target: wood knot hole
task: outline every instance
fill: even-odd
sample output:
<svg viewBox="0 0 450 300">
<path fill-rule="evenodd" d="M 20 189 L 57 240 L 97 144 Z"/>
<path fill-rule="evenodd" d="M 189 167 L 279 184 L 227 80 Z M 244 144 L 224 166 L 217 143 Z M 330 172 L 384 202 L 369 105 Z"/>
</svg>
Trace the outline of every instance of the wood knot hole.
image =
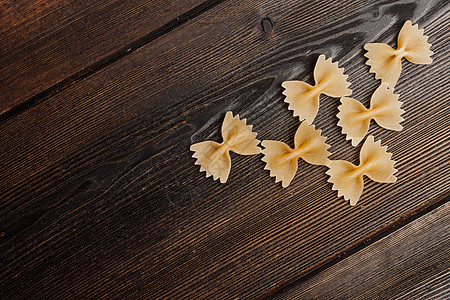
<svg viewBox="0 0 450 300">
<path fill-rule="evenodd" d="M 268 17 L 266 17 L 261 20 L 261 27 L 262 31 L 266 34 L 270 34 L 273 30 L 273 24 L 272 20 Z"/>
</svg>

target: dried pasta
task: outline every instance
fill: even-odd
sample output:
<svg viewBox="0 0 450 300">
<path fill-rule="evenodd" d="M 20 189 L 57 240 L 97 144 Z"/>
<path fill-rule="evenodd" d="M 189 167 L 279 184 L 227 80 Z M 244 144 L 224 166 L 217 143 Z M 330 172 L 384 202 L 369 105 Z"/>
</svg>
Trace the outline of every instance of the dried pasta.
<svg viewBox="0 0 450 300">
<path fill-rule="evenodd" d="M 308 124 L 312 124 L 319 108 L 319 98 L 320 94 L 324 94 L 328 96 L 338 98 L 351 95 L 352 91 L 348 88 L 350 84 L 347 80 L 348 75 L 344 75 L 344 68 L 338 68 L 338 62 L 333 63 L 331 58 L 325 60 L 325 55 L 320 55 L 315 65 L 314 74 L 315 85 L 313 86 L 301 81 L 286 81 L 281 84 L 284 89 L 283 93 L 286 97 L 285 102 L 289 103 L 289 109 L 293 111 L 293 116 L 299 116 L 300 121 L 305 119 Z"/>
<path fill-rule="evenodd" d="M 371 100 L 370 108 L 368 109 L 365 107 L 358 101 L 354 99 L 346 97 L 341 98 L 341 104 L 338 108 L 340 112 L 336 115 L 339 119 L 338 126 L 342 127 L 342 133 L 347 135 L 347 140 L 351 140 L 353 146 L 358 145 L 368 132 L 371 119 L 374 119 L 377 124 L 384 128 L 397 131 L 402 130 L 402 125 L 399 124 L 404 120 L 401 116 L 405 111 L 400 108 L 403 103 L 398 100 L 399 95 L 393 93 L 393 90 L 388 88 L 388 83 L 384 82 L 378 87 L 373 94 Z"/>
<path fill-rule="evenodd" d="M 350 200 L 350 205 L 356 205 L 363 191 L 364 182 L 362 177 L 365 175 L 375 181 L 385 183 L 394 183 L 397 179 L 393 174 L 398 171 L 394 167 L 395 161 L 391 160 L 392 154 L 387 152 L 387 146 L 382 146 L 380 141 L 374 143 L 374 137 L 370 135 L 367 138 L 360 151 L 360 164 L 357 166 L 349 162 L 341 160 L 332 160 L 329 165 L 329 170 L 325 173 L 330 176 L 329 180 L 333 185 L 332 189 L 338 191 L 338 197 L 344 196 L 345 200 Z"/>
<path fill-rule="evenodd" d="M 265 140 L 261 143 L 264 148 L 262 152 L 264 156 L 262 159 L 266 164 L 265 169 L 270 171 L 270 176 L 275 178 L 275 182 L 281 181 L 283 187 L 287 187 L 295 176 L 298 168 L 298 159 L 301 158 L 307 162 L 314 165 L 326 165 L 330 162 L 328 158 L 330 154 L 327 150 L 330 146 L 325 143 L 326 138 L 321 136 L 321 130 L 315 130 L 314 125 L 309 125 L 305 122 L 302 122 L 296 132 L 294 139 L 295 148 L 293 149 L 284 143 L 277 141 Z"/>
<path fill-rule="evenodd" d="M 418 25 L 412 25 L 412 22 L 408 20 L 404 24 L 398 36 L 397 49 L 395 50 L 386 44 L 380 43 L 368 43 L 363 47 L 368 51 L 365 55 L 369 60 L 365 63 L 370 66 L 370 72 L 375 74 L 375 78 L 388 83 L 393 88 L 399 79 L 401 71 L 401 59 L 404 57 L 409 61 L 416 64 L 429 64 L 433 62 L 430 56 L 434 53 L 430 49 L 431 45 L 427 42 L 428 37 L 424 35 L 424 29 L 418 29 Z"/>
<path fill-rule="evenodd" d="M 221 131 L 223 140 L 223 142 L 219 143 L 212 141 L 205 141 L 191 145 L 190 150 L 194 152 L 192 157 L 197 158 L 195 164 L 200 166 L 200 171 L 206 171 L 206 178 L 212 175 L 214 180 L 220 178 L 220 182 L 223 183 L 227 182 L 231 167 L 230 151 L 243 155 L 251 155 L 260 153 L 261 149 L 257 145 L 261 142 L 256 139 L 256 133 L 252 132 L 252 125 L 246 125 L 246 119 L 239 120 L 239 115 L 233 116 L 232 112 L 228 111 L 223 122 Z"/>
</svg>

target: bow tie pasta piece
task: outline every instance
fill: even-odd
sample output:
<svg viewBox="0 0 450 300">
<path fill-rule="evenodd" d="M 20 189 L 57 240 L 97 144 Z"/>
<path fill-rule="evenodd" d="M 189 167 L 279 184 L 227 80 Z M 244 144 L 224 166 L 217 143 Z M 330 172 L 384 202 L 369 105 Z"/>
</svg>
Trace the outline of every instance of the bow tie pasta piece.
<svg viewBox="0 0 450 300">
<path fill-rule="evenodd" d="M 267 140 L 263 141 L 261 145 L 265 148 L 262 152 L 264 156 L 262 159 L 266 164 L 265 169 L 270 171 L 270 176 L 275 178 L 275 182 L 281 181 L 283 187 L 287 187 L 295 176 L 298 166 L 298 159 L 301 158 L 307 162 L 314 165 L 326 165 L 330 162 L 328 158 L 330 154 L 327 150 L 330 146 L 325 143 L 326 138 L 321 136 L 321 130 L 315 130 L 314 125 L 309 125 L 305 122 L 302 122 L 297 131 L 294 138 L 294 149 L 291 148 L 283 142 Z"/>
<path fill-rule="evenodd" d="M 261 149 L 257 145 L 261 142 L 256 139 L 256 133 L 252 132 L 252 125 L 246 125 L 246 119 L 239 120 L 239 114 L 234 117 L 230 111 L 226 113 L 221 132 L 222 134 L 223 142 L 219 143 L 212 141 L 205 141 L 191 145 L 190 150 L 194 152 L 193 157 L 197 159 L 195 163 L 196 165 L 200 165 L 200 172 L 206 171 L 206 178 L 212 175 L 214 180 L 220 178 L 220 182 L 223 183 L 227 182 L 231 167 L 230 151 L 243 155 L 251 155 L 260 153 Z"/>
<path fill-rule="evenodd" d="M 341 104 L 338 108 L 340 112 L 336 115 L 339 119 L 338 126 L 342 127 L 342 133 L 346 135 L 346 139 L 351 141 L 353 146 L 358 145 L 368 132 L 371 119 L 374 119 L 377 124 L 384 128 L 392 130 L 399 131 L 403 128 L 400 124 L 404 119 L 400 116 L 405 112 L 401 108 L 402 102 L 398 101 L 399 95 L 393 93 L 393 90 L 388 88 L 388 83 L 384 82 L 378 87 L 373 94 L 371 100 L 370 108 L 368 109 L 355 99 L 345 97 L 341 98 Z"/>
<path fill-rule="evenodd" d="M 347 88 L 351 85 L 347 80 L 348 75 L 344 75 L 344 68 L 338 68 L 338 62 L 332 63 L 331 58 L 325 60 L 325 55 L 320 55 L 315 65 L 314 74 L 315 85 L 313 86 L 301 81 L 286 81 L 281 84 L 284 89 L 283 93 L 286 97 L 284 102 L 289 103 L 288 109 L 293 111 L 293 116 L 299 116 L 300 121 L 306 119 L 307 123 L 311 125 L 317 113 L 319 108 L 319 95 L 324 94 L 328 96 L 338 98 L 351 95 L 352 91 Z"/>
<path fill-rule="evenodd" d="M 365 175 L 376 182 L 387 183 L 394 183 L 397 179 L 393 174 L 398 171 L 394 168 L 395 161 L 391 160 L 392 154 L 387 152 L 387 146 L 381 146 L 381 141 L 374 142 L 374 136 L 368 136 L 361 149 L 360 156 L 360 164 L 357 166 L 349 162 L 340 160 L 332 160 L 329 165 L 329 170 L 325 173 L 330 176 L 328 182 L 334 183 L 332 189 L 338 191 L 338 197 L 344 196 L 345 200 L 350 200 L 350 206 L 356 205 L 363 191 L 364 182 L 362 177 Z"/>
<path fill-rule="evenodd" d="M 397 49 L 395 50 L 386 44 L 380 43 L 368 43 L 363 47 L 368 51 L 365 55 L 369 60 L 365 63 L 370 66 L 370 72 L 375 74 L 375 78 L 388 83 L 393 88 L 399 79 L 401 71 L 401 60 L 403 57 L 412 63 L 419 64 L 431 64 L 432 62 L 431 55 L 434 53 L 430 50 L 431 44 L 427 43 L 428 37 L 424 35 L 424 29 L 418 29 L 418 25 L 412 25 L 411 21 L 407 20 L 404 24 L 398 36 Z"/>
</svg>

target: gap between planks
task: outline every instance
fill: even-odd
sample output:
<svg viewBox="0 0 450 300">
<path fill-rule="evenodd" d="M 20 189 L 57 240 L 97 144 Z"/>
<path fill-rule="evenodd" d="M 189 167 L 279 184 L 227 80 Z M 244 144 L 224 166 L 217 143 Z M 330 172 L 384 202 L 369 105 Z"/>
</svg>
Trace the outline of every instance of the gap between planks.
<svg viewBox="0 0 450 300">
<path fill-rule="evenodd" d="M 114 53 L 88 66 L 73 74 L 15 106 L 0 115 L 0 122 L 3 122 L 12 118 L 37 104 L 42 102 L 54 95 L 59 93 L 69 86 L 86 78 L 128 55 L 156 39 L 164 35 L 192 19 L 197 17 L 203 13 L 224 1 L 225 0 L 208 0 L 193 8 L 173 19 L 161 27 L 152 31 L 146 35 L 123 47 L 122 47 Z"/>
<path fill-rule="evenodd" d="M 359 241 L 326 260 L 304 271 L 297 276 L 292 278 L 285 282 L 261 295 L 261 296 L 256 299 L 271 299 L 281 294 L 286 290 L 296 285 L 305 281 L 327 269 L 373 244 L 391 234 L 440 207 L 444 205 L 450 201 L 450 191 L 448 191 L 433 199 L 421 206 L 384 227 L 364 239 Z"/>
</svg>

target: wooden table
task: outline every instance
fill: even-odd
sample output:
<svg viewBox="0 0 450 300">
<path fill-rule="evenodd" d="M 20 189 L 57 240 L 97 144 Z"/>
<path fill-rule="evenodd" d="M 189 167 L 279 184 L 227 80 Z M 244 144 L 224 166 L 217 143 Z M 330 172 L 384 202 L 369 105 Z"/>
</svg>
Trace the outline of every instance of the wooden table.
<svg viewBox="0 0 450 300">
<path fill-rule="evenodd" d="M 241 299 L 265 298 L 286 299 L 371 299 L 423 297 L 445 299 L 450 298 L 450 109 L 449 58 L 450 6 L 447 0 L 399 1 L 323 1 L 120 0 L 7 1 L 0 6 L 0 299 Z M 395 47 L 398 32 L 408 18 L 425 30 L 434 52 L 432 65 L 415 65 L 404 61 L 402 74 L 396 89 L 405 110 L 402 132 L 389 131 L 372 124 L 369 131 L 392 152 L 399 171 L 397 184 L 382 184 L 365 180 L 365 193 L 356 207 L 352 207 L 332 190 L 323 166 L 313 166 L 301 161 L 293 184 L 283 189 L 263 168 L 262 155 L 248 156 L 231 155 L 232 165 L 229 181 L 224 185 L 200 173 L 189 150 L 190 144 L 205 140 L 221 141 L 220 125 L 228 109 L 248 120 L 260 140 L 273 139 L 291 143 L 299 122 L 283 101 L 281 83 L 286 80 L 302 80 L 313 84 L 312 71 L 319 54 L 334 58 L 349 76 L 354 97 L 366 105 L 379 82 L 369 71 L 362 46 L 369 42 L 383 42 Z M 339 100 L 323 96 L 315 124 L 328 139 L 333 159 L 344 159 L 357 163 L 360 146 L 352 147 L 336 125 Z"/>
</svg>

